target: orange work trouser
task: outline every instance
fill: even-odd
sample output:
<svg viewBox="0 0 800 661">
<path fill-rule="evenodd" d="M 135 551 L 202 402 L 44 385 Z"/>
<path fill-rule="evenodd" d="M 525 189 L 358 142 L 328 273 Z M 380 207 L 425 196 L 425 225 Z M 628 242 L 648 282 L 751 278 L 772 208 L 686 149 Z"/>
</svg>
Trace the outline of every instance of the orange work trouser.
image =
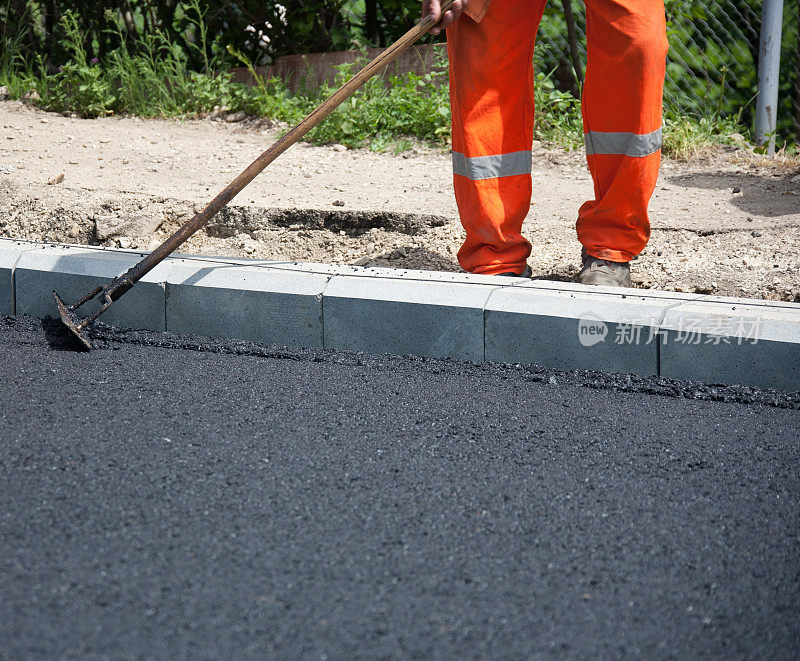
<svg viewBox="0 0 800 661">
<path fill-rule="evenodd" d="M 464 14 L 447 32 L 453 136 L 454 191 L 466 237 L 457 257 L 466 271 L 488 274 L 523 270 L 532 245 L 521 235 L 522 224 L 531 206 L 531 154 L 534 105 L 532 60 L 535 37 L 547 0 L 478 0 L 482 7 L 477 21 Z M 588 62 L 583 90 L 582 109 L 587 160 L 594 184 L 594 199 L 581 205 L 576 226 L 579 240 L 591 256 L 618 262 L 629 262 L 648 242 L 650 231 L 647 206 L 656 184 L 660 159 L 663 86 L 667 47 L 663 0 L 586 0 Z"/>
</svg>

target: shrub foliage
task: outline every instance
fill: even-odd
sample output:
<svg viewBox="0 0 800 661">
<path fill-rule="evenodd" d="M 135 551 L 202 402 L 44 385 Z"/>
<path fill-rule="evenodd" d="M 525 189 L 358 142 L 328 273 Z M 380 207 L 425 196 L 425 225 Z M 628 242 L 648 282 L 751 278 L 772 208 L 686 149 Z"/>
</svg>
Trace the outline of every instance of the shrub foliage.
<svg viewBox="0 0 800 661">
<path fill-rule="evenodd" d="M 223 72 L 243 61 L 257 67 L 282 55 L 389 45 L 418 19 L 420 0 L 113 0 L 0 0 L 0 81 L 16 96 L 36 86 L 48 107 L 94 116 L 115 112 L 146 114 L 176 114 L 205 111 L 218 104 L 290 115 L 304 105 L 274 82 L 253 92 L 232 84 Z M 687 117 L 711 127 L 738 124 L 737 132 L 748 134 L 753 124 L 761 0 L 714 0 L 703 4 L 685 0 L 666 0 L 670 51 L 665 99 L 667 122 L 680 123 Z M 547 134 L 555 127 L 564 135 L 580 134 L 577 100 L 582 82 L 566 40 L 564 3 L 549 2 L 534 55 L 537 72 L 538 132 Z M 779 128 L 779 141 L 796 142 L 800 126 L 800 43 L 796 5 L 787 2 L 783 39 Z M 407 104 L 375 84 L 369 94 L 375 105 L 364 108 L 379 130 L 401 130 L 409 116 L 419 121 L 430 111 L 435 117 L 411 133 L 444 136 L 441 125 L 430 131 L 426 124 L 439 122 L 446 112 L 446 90 L 439 89 Z M 572 0 L 576 20 L 577 48 L 584 56 L 586 27 L 579 0 Z M 346 120 L 341 113 L 332 120 L 344 134 L 352 129 L 357 134 L 362 123 L 353 113 Z M 326 90 L 307 90 L 299 96 L 314 100 Z"/>
</svg>

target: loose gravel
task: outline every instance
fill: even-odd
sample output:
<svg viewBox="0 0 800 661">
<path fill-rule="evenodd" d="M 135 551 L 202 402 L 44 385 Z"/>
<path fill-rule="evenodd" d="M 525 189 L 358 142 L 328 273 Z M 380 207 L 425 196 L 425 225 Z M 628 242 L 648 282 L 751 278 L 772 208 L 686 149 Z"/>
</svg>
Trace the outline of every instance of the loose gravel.
<svg viewBox="0 0 800 661">
<path fill-rule="evenodd" d="M 279 131 L 260 122 L 179 121 L 113 117 L 85 121 L 43 112 L 15 101 L 0 103 L 0 224 L 0 236 L 152 250 L 213 197 L 278 137 Z M 234 200 L 232 209 L 181 247 L 183 253 L 450 271 L 459 270 L 456 254 L 464 238 L 453 195 L 449 152 L 420 146 L 399 155 L 301 143 L 288 150 Z M 633 278 L 636 287 L 800 302 L 800 162 L 795 158 L 768 159 L 743 149 L 709 151 L 707 157 L 689 162 L 665 160 L 650 206 L 653 233 L 646 251 L 632 264 Z M 533 204 L 522 228 L 533 247 L 529 262 L 537 279 L 573 280 L 580 266 L 580 249 L 574 227 L 580 205 L 594 194 L 582 152 L 569 152 L 536 142 L 533 155 Z"/>
</svg>

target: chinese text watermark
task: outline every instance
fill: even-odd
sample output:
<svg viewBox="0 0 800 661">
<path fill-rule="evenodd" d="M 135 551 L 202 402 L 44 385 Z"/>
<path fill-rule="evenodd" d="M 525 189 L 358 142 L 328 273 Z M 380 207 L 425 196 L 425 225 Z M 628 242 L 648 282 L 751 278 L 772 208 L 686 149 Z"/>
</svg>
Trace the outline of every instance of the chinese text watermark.
<svg viewBox="0 0 800 661">
<path fill-rule="evenodd" d="M 758 344 L 761 320 L 757 317 L 715 317 L 686 315 L 679 317 L 677 327 L 661 328 L 659 318 L 605 322 L 590 313 L 579 318 L 578 329 L 579 343 L 587 348 L 602 342 L 606 342 L 620 345 L 627 344 L 633 345 L 671 342 L 680 344 L 697 345 L 704 344 L 719 345 L 724 344 L 731 345 Z M 608 327 L 613 326 L 613 333 Z"/>
</svg>

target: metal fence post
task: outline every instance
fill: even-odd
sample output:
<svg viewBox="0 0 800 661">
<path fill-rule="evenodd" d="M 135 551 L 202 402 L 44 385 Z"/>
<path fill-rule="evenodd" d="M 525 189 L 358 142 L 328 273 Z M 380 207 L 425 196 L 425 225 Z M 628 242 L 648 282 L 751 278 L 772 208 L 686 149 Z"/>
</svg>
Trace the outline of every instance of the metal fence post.
<svg viewBox="0 0 800 661">
<path fill-rule="evenodd" d="M 764 0 L 762 7 L 758 75 L 758 89 L 756 113 L 755 140 L 758 145 L 763 145 L 768 140 L 768 155 L 774 155 L 775 147 L 775 135 L 777 120 L 778 88 L 779 84 L 783 5 L 783 0 Z"/>
</svg>

